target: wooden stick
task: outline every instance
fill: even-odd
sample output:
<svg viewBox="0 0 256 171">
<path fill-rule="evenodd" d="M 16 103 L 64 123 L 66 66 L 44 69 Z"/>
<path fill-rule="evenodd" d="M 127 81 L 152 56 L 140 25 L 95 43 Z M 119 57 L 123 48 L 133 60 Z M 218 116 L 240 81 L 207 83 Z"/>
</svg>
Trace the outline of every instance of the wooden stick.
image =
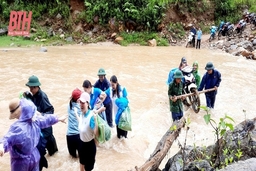
<svg viewBox="0 0 256 171">
<path fill-rule="evenodd" d="M 175 97 L 178 99 L 182 99 L 180 98 L 188 97 L 196 94 L 194 93 L 187 93 L 189 94 L 185 94 L 181 95 Z M 214 88 L 210 88 L 212 89 L 201 90 L 203 91 L 199 91 L 196 93 L 200 94 L 212 91 L 213 91 L 217 90 Z"/>
</svg>

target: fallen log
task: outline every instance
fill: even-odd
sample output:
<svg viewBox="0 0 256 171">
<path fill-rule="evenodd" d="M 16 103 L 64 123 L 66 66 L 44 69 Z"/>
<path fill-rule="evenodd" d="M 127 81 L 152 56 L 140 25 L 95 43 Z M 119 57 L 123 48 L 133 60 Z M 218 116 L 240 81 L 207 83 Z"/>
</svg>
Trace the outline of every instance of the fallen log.
<svg viewBox="0 0 256 171">
<path fill-rule="evenodd" d="M 184 98 L 197 94 L 197 93 L 200 94 L 212 91 L 213 91 L 217 90 L 214 88 L 210 88 L 212 89 L 208 89 L 196 92 L 192 93 L 185 94 L 177 96 L 175 97 L 178 99 Z"/>
<path fill-rule="evenodd" d="M 173 122 L 172 126 L 167 131 L 160 141 L 157 145 L 154 151 L 151 155 L 149 159 L 140 167 L 138 168 L 137 166 L 135 167 L 136 171 L 157 171 L 160 164 L 166 155 L 173 143 L 179 135 L 181 128 L 185 126 L 185 118 L 183 117 L 178 121 Z M 176 129 L 171 129 L 174 128 Z"/>
</svg>

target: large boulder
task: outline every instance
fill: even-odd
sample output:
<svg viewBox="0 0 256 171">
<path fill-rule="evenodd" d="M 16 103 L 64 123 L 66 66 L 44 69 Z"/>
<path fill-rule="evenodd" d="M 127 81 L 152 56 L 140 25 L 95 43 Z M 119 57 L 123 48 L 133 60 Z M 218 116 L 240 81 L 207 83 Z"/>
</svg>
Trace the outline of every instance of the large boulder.
<svg viewBox="0 0 256 171">
<path fill-rule="evenodd" d="M 158 46 L 157 45 L 157 43 L 155 39 L 150 39 L 152 40 L 148 40 L 148 45 L 152 47 Z"/>
<path fill-rule="evenodd" d="M 179 151 L 179 152 L 169 159 L 165 166 L 165 168 L 161 171 L 183 171 L 183 163 L 186 171 L 192 171 L 199 170 L 212 171 L 218 168 L 224 167 L 231 163 L 245 160 L 256 157 L 256 118 L 249 120 L 245 120 L 235 127 L 234 131 L 227 131 L 225 135 L 218 140 L 214 145 L 209 146 L 205 148 L 201 147 L 197 147 L 187 146 Z M 249 169 L 254 168 L 251 170 L 255 171 L 255 164 L 249 166 L 247 162 L 240 162 L 240 168 L 247 168 Z M 230 166 L 233 170 L 240 171 L 239 169 L 234 169 L 235 167 Z M 241 169 L 241 171 L 247 171 L 246 169 Z"/>
<path fill-rule="evenodd" d="M 230 165 L 223 169 L 219 170 L 220 171 L 256 171 L 256 158 L 250 158 L 250 159 L 243 161 L 239 161 L 236 163 L 234 163 Z"/>
<path fill-rule="evenodd" d="M 235 56 L 239 56 L 241 52 L 245 50 L 243 47 L 238 47 L 235 45 L 231 45 L 235 47 L 233 48 L 229 48 L 231 49 L 230 52 L 231 54 Z"/>
<path fill-rule="evenodd" d="M 254 50 L 253 45 L 251 41 L 246 41 L 248 40 L 244 41 L 243 41 L 237 44 L 237 46 L 242 47 L 247 50 L 249 51 L 253 51 Z"/>
<path fill-rule="evenodd" d="M 247 58 L 248 59 L 254 59 L 255 57 L 254 58 L 254 53 L 251 52 L 247 50 L 245 50 L 240 53 L 242 56 Z"/>
</svg>

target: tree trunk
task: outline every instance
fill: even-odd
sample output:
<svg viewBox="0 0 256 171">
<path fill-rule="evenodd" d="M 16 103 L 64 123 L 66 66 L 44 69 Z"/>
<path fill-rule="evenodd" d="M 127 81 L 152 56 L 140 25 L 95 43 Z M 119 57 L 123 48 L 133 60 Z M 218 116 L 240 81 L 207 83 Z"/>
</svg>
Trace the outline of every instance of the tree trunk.
<svg viewBox="0 0 256 171">
<path fill-rule="evenodd" d="M 172 145 L 174 141 L 178 136 L 181 130 L 181 128 L 185 126 L 185 119 L 183 116 L 179 121 L 175 121 L 172 125 L 170 129 L 167 130 L 167 131 L 158 144 L 148 160 L 140 167 L 138 168 L 137 166 L 135 167 L 136 171 L 157 171 L 160 164 L 166 155 Z"/>
</svg>

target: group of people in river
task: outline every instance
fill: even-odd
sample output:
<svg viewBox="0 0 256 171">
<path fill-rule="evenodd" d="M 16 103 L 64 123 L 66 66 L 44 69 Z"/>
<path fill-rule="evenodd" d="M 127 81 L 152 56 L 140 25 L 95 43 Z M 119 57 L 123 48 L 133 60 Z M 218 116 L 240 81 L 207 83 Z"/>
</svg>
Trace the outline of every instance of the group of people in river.
<svg viewBox="0 0 256 171">
<path fill-rule="evenodd" d="M 168 84 L 168 93 L 170 108 L 171 114 L 172 112 L 172 117 L 173 121 L 181 119 L 183 116 L 183 105 L 187 106 L 186 100 L 185 96 L 181 96 L 181 98 L 176 98 L 179 96 L 183 94 L 185 94 L 184 87 L 186 83 L 186 79 L 185 81 L 184 78 L 182 70 L 184 67 L 188 66 L 187 61 L 185 57 L 182 57 L 179 67 L 173 69 L 169 72 L 167 84 Z M 217 93 L 217 90 L 220 85 L 221 79 L 221 73 L 216 69 L 215 68 L 212 62 L 208 62 L 205 67 L 205 69 L 207 72 L 203 75 L 202 80 L 200 75 L 198 71 L 199 66 L 197 61 L 196 60 L 193 64 L 193 69 L 192 74 L 193 74 L 198 91 L 202 91 L 204 89 L 208 89 L 215 88 L 215 90 L 214 91 L 206 92 L 205 94 L 206 100 L 206 104 L 209 109 L 209 110 L 214 108 L 215 101 Z"/>
<path fill-rule="evenodd" d="M 112 75 L 109 82 L 106 78 L 106 71 L 101 67 L 98 71 L 99 78 L 93 86 L 89 80 L 84 80 L 82 85 L 83 90 L 76 88 L 72 91 L 67 112 L 68 114 L 61 117 L 54 116 L 54 108 L 50 102 L 47 95 L 40 88 L 41 84 L 37 76 L 32 75 L 26 84 L 30 90 L 23 93 L 21 98 L 15 98 L 10 101 L 9 106 L 10 114 L 9 119 L 18 119 L 11 126 L 7 133 L 0 142 L 0 156 L 7 152 L 10 152 L 11 162 L 11 171 L 38 171 L 48 167 L 48 163 L 45 157 L 46 149 L 51 157 L 58 149 L 53 132 L 52 125 L 60 121 L 65 123 L 67 118 L 68 123 L 66 137 L 68 150 L 70 155 L 75 158 L 79 157 L 80 167 L 80 171 L 88 171 L 93 170 L 96 156 L 96 147 L 97 141 L 95 137 L 99 136 L 97 113 L 101 116 L 109 127 L 116 127 L 118 138 L 127 138 L 127 131 L 119 128 L 119 120 L 122 114 L 127 107 L 129 102 L 127 98 L 127 93 L 126 88 L 120 85 L 116 76 Z M 115 114 L 115 119 L 113 123 L 112 115 Z"/>
<path fill-rule="evenodd" d="M 69 155 L 75 158 L 79 157 L 80 167 L 80 171 L 88 171 L 93 170 L 94 166 L 97 148 L 96 149 L 97 142 L 96 138 L 99 134 L 97 116 L 100 115 L 111 128 L 116 127 L 117 135 L 118 138 L 127 138 L 127 131 L 119 128 L 118 123 L 123 111 L 128 107 L 127 93 L 126 88 L 120 85 L 116 76 L 112 75 L 109 82 L 106 78 L 106 71 L 101 67 L 98 71 L 98 79 L 93 86 L 89 80 L 84 80 L 82 84 L 83 89 L 76 88 L 72 91 L 67 111 L 68 116 L 57 117 L 54 113 L 54 107 L 50 102 L 47 95 L 40 88 L 41 84 L 37 76 L 32 75 L 26 84 L 29 88 L 29 91 L 24 92 L 21 98 L 12 99 L 9 104 L 10 115 L 9 116 L 10 119 L 18 119 L 11 126 L 7 133 L 0 142 L 0 156 L 7 152 L 10 152 L 11 160 L 11 171 L 41 171 L 44 167 L 48 167 L 47 159 L 45 158 L 46 150 L 50 156 L 56 153 L 58 150 L 57 144 L 53 132 L 52 125 L 58 122 L 64 122 L 68 121 L 66 137 Z M 182 69 L 188 65 L 186 58 L 183 57 L 178 68 L 173 69 L 169 74 L 168 81 L 168 94 L 173 121 L 183 118 L 183 106 L 185 98 L 176 98 L 185 93 L 183 92 L 185 81 L 183 76 Z M 208 62 L 205 67 L 206 73 L 201 77 L 198 71 L 199 67 L 198 62 L 193 62 L 193 74 L 198 91 L 205 89 L 215 88 L 215 91 L 205 93 L 207 107 L 213 109 L 215 102 L 217 91 L 221 81 L 221 76 L 220 71 L 216 70 L 212 62 Z M 116 116 L 113 122 L 113 114 Z"/>
</svg>

